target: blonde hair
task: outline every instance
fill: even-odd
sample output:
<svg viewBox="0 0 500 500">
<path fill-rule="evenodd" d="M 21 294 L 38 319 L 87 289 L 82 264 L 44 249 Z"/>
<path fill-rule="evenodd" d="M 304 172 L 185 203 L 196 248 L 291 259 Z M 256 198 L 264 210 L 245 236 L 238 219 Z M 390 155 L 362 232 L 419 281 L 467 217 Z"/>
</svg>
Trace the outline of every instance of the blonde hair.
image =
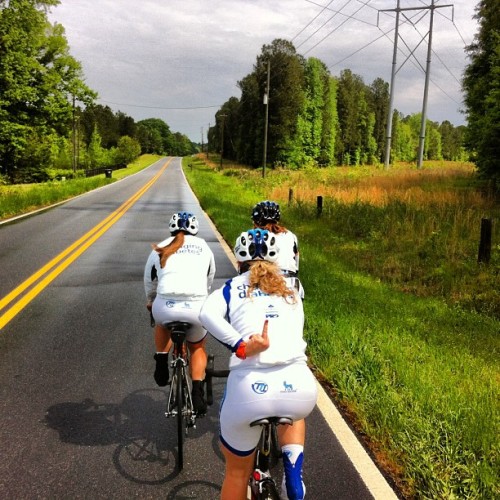
<svg viewBox="0 0 500 500">
<path fill-rule="evenodd" d="M 254 226 L 263 229 L 267 230 L 275 234 L 284 233 L 288 232 L 287 228 L 281 225 L 276 222 L 270 222 L 264 225 L 258 225 L 254 223 Z"/>
<path fill-rule="evenodd" d="M 152 248 L 159 254 L 160 258 L 160 267 L 164 269 L 167 259 L 179 249 L 183 246 L 185 233 L 183 231 L 179 231 L 175 236 L 173 240 L 165 247 L 161 247 L 156 244 L 152 244 Z"/>
<path fill-rule="evenodd" d="M 260 260 L 248 262 L 250 266 L 249 285 L 247 296 L 251 296 L 251 293 L 257 288 L 266 294 L 279 296 L 283 298 L 288 302 L 295 303 L 296 301 L 296 297 L 293 291 L 288 286 L 280 270 L 275 263 Z"/>
</svg>

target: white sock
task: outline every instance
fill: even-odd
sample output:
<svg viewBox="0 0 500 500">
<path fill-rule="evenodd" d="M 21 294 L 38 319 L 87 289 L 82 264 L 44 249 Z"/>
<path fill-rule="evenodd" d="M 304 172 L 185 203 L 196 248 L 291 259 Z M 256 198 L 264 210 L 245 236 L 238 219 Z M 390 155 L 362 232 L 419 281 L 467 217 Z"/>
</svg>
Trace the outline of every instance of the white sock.
<svg viewBox="0 0 500 500">
<path fill-rule="evenodd" d="M 294 444 L 287 444 L 289 445 L 284 445 L 282 448 L 282 453 L 286 455 L 290 461 L 292 465 L 296 465 L 295 464 L 299 456 L 303 451 L 304 447 L 302 445 Z"/>
</svg>

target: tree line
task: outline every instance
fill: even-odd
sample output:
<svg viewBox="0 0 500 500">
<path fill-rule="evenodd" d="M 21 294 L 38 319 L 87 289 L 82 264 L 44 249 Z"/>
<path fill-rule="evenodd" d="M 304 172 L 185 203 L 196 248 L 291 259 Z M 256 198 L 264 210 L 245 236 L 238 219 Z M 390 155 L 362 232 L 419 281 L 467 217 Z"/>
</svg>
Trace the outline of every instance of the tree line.
<svg viewBox="0 0 500 500">
<path fill-rule="evenodd" d="M 168 125 L 160 119 L 153 118 L 135 122 L 133 118 L 120 112 L 114 113 L 109 107 L 96 104 L 97 94 L 85 84 L 81 64 L 71 56 L 63 25 L 51 24 L 46 16 L 49 8 L 58 5 L 60 0 L 0 0 L 0 183 L 38 182 L 54 178 L 60 170 L 70 170 L 76 174 L 79 169 L 124 166 L 142 153 L 181 155 L 192 154 L 198 147 L 182 134 L 171 131 Z"/>
<path fill-rule="evenodd" d="M 267 139 L 267 163 L 276 166 L 285 165 L 289 167 L 374 164 L 383 161 L 385 154 L 387 119 L 389 104 L 389 84 L 379 77 L 368 86 L 360 76 L 347 69 L 337 77 L 331 76 L 325 64 L 317 58 L 305 58 L 298 53 L 291 42 L 276 38 L 271 44 L 263 46 L 251 73 L 238 82 L 242 98 L 231 97 L 215 115 L 215 124 L 208 132 L 209 150 L 222 152 L 225 158 L 260 167 L 263 163 L 264 143 Z M 456 127 L 448 121 L 438 123 L 428 120 L 424 154 L 425 159 L 466 160 L 469 154 L 464 147 L 465 126 Z M 417 157 L 421 118 L 420 114 L 405 116 L 396 110 L 393 116 L 392 161 L 415 161 Z M 267 96 L 268 118 L 267 138 L 265 132 L 264 94 Z M 270 82 L 267 95 L 267 77 Z"/>
</svg>

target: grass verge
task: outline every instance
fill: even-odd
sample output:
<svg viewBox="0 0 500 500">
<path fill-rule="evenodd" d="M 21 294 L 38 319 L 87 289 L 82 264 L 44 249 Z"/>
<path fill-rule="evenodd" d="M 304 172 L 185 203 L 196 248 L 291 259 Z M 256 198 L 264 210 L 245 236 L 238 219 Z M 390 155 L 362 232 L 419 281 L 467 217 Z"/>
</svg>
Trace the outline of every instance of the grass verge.
<svg viewBox="0 0 500 500">
<path fill-rule="evenodd" d="M 161 156 L 151 155 L 142 155 L 140 158 L 126 168 L 114 171 L 111 180 L 103 175 L 86 178 L 79 178 L 36 184 L 24 184 L 0 186 L 0 220 L 13 217 L 63 201 L 136 173 L 158 160 Z"/>
</svg>

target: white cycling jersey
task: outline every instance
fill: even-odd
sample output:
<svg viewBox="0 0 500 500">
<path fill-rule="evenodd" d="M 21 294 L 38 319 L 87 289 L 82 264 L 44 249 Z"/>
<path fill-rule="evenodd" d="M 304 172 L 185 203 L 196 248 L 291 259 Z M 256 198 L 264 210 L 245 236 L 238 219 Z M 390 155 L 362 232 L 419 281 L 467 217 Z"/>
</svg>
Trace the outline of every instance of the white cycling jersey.
<svg viewBox="0 0 500 500">
<path fill-rule="evenodd" d="M 275 234 L 277 245 L 279 249 L 278 256 L 276 263 L 281 270 L 290 272 L 297 273 L 299 269 L 299 260 L 298 241 L 296 235 L 288 230 L 286 232 L 282 232 Z"/>
<path fill-rule="evenodd" d="M 251 297 L 247 297 L 249 271 L 227 281 L 224 286 L 212 293 L 205 302 L 200 313 L 200 321 L 209 332 L 219 341 L 228 347 L 234 353 L 241 341 L 247 341 L 251 335 L 262 333 L 264 322 L 268 319 L 268 333 L 270 345 L 267 350 L 257 355 L 241 360 L 233 354 L 230 360 L 230 369 L 247 369 L 288 364 L 296 362 L 305 362 L 307 358 L 305 354 L 306 343 L 303 339 L 304 316 L 302 302 L 298 297 L 295 291 L 290 290 L 290 300 L 288 301 L 281 297 L 266 294 L 258 289 L 253 292 Z M 291 301 L 295 296 L 295 302 Z"/>
<path fill-rule="evenodd" d="M 213 253 L 204 239 L 191 235 L 185 235 L 184 244 L 171 256 L 167 260 L 164 268 L 160 268 L 160 257 L 154 249 L 149 256 L 144 271 L 144 286 L 147 299 L 150 303 L 157 295 L 164 298 L 181 297 L 188 300 L 206 297 L 210 290 L 215 274 L 215 262 Z M 161 242 L 158 246 L 165 247 L 175 238 L 172 236 Z"/>
</svg>

